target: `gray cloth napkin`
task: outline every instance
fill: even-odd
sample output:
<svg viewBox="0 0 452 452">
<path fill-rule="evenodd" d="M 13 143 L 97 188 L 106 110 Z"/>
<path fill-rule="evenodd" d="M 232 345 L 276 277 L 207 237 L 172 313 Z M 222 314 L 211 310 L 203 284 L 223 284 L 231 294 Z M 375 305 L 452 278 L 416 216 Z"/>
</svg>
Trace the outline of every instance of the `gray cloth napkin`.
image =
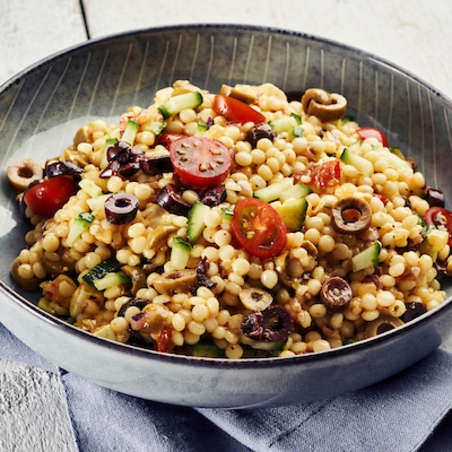
<svg viewBox="0 0 452 452">
<path fill-rule="evenodd" d="M 450 452 L 452 448 L 452 416 L 447 414 L 452 408 L 452 355 L 442 350 L 437 350 L 422 361 L 403 372 L 374 386 L 332 399 L 278 408 L 241 410 L 195 409 L 165 405 L 125 395 L 101 387 L 73 374 L 65 372 L 34 353 L 0 325 L 0 359 L 13 360 L 45 371 L 58 377 L 66 397 L 67 407 L 78 449 L 83 452 L 132 451 L 187 452 L 217 452 L 274 451 L 281 452 L 304 451 L 367 451 L 420 451 Z M 0 386 L 0 436 L 2 409 L 1 400 L 2 390 Z M 46 409 L 44 400 L 42 410 Z"/>
</svg>

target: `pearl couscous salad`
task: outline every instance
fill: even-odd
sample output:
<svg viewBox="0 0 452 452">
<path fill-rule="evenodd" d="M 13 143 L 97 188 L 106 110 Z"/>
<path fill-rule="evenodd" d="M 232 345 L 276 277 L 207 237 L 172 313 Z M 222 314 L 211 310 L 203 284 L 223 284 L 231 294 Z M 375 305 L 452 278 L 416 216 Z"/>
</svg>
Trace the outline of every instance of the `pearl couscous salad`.
<svg viewBox="0 0 452 452">
<path fill-rule="evenodd" d="M 347 100 L 341 95 L 313 88 L 297 96 L 287 95 L 272 84 L 223 86 L 220 94 L 213 94 L 182 80 L 158 92 L 150 108 L 133 107 L 121 116 L 118 126 L 99 119 L 81 128 L 63 155 L 48 160 L 43 166 L 29 159 L 20 159 L 8 167 L 8 177 L 17 194 L 22 216 L 33 228 L 25 235 L 27 245 L 12 264 L 12 277 L 23 290 L 43 293 L 38 306 L 80 329 L 111 340 L 165 352 L 197 356 L 238 358 L 285 357 L 328 350 L 371 337 L 404 324 L 441 304 L 446 297 L 437 278 L 452 272 L 450 224 L 452 213 L 445 209 L 443 192 L 428 186 L 413 160 L 404 156 L 396 145 L 391 147 L 381 130 L 360 127 L 346 112 Z"/>
</svg>

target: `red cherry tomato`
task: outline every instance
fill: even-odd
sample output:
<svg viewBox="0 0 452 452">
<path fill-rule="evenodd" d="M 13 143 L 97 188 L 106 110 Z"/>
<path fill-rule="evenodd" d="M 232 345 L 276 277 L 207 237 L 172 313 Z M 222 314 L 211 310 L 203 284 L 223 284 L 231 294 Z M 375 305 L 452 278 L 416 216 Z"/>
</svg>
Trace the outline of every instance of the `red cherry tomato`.
<svg viewBox="0 0 452 452">
<path fill-rule="evenodd" d="M 36 214 L 48 217 L 50 217 L 60 208 L 64 205 L 73 194 L 77 192 L 77 185 L 73 179 L 63 176 L 59 176 L 44 181 L 32 187 L 25 193 L 24 198 L 26 205 L 32 209 Z"/>
<path fill-rule="evenodd" d="M 301 180 L 301 176 L 307 175 L 311 177 L 311 182 L 304 184 L 315 190 L 319 190 L 321 191 L 328 187 L 334 186 L 340 183 L 341 176 L 340 167 L 340 160 L 332 160 L 324 163 L 313 166 L 307 169 L 302 171 L 295 176 L 295 181 L 297 182 Z"/>
<path fill-rule="evenodd" d="M 440 230 L 444 230 L 449 232 L 449 238 L 448 245 L 452 248 L 452 212 L 444 208 L 438 207 L 431 207 L 426 211 L 425 216 L 425 224 L 434 226 Z"/>
<path fill-rule="evenodd" d="M 248 198 L 239 202 L 235 207 L 232 222 L 232 230 L 233 234 L 240 246 L 253 255 L 264 259 L 278 255 L 284 249 L 287 239 L 287 231 L 286 226 L 282 218 L 276 210 L 267 203 L 258 199 L 252 198 Z"/>
<path fill-rule="evenodd" d="M 265 122 L 266 120 L 265 116 L 245 103 L 231 97 L 220 95 L 216 95 L 214 99 L 213 109 L 216 113 L 224 116 L 230 120 L 244 123 L 249 122 L 258 123 Z"/>
<path fill-rule="evenodd" d="M 228 149 L 224 144 L 217 140 L 208 137 L 188 136 L 183 137 L 169 144 L 170 158 L 176 173 L 185 184 L 199 187 L 203 187 L 221 184 L 226 178 L 229 172 L 231 165 L 231 157 Z"/>
<path fill-rule="evenodd" d="M 382 143 L 384 147 L 388 147 L 388 141 L 384 133 L 377 129 L 369 127 L 365 127 L 357 130 L 357 132 L 361 139 L 364 140 L 368 138 L 375 138 Z"/>
<path fill-rule="evenodd" d="M 156 144 L 161 144 L 166 147 L 167 147 L 173 142 L 179 139 L 187 137 L 188 136 L 184 134 L 174 133 L 164 133 L 160 135 L 159 135 L 156 140 Z"/>
</svg>

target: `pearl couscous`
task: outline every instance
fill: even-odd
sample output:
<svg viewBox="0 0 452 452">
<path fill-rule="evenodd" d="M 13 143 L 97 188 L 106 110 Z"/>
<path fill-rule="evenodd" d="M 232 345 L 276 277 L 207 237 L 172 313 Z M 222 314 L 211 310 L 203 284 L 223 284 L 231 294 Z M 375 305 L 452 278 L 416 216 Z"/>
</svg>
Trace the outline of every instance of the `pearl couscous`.
<svg viewBox="0 0 452 452">
<path fill-rule="evenodd" d="M 362 127 L 345 115 L 347 102 L 342 96 L 313 88 L 294 101 L 274 85 L 222 87 L 222 95 L 212 94 L 180 80 L 171 87 L 160 90 L 150 108 L 133 107 L 121 117 L 118 126 L 98 119 L 80 129 L 62 156 L 47 161 L 44 173 L 33 161 L 17 161 L 8 173 L 11 183 L 22 192 L 19 196 L 25 219 L 34 227 L 26 234 L 26 245 L 12 265 L 13 278 L 25 290 L 43 292 L 39 307 L 85 331 L 104 338 L 164 352 L 235 359 L 273 356 L 286 357 L 327 350 L 371 337 L 402 324 L 444 302 L 445 295 L 436 276 L 452 271 L 447 215 L 438 190 L 431 192 L 414 162 L 404 158 L 397 147 L 390 148 L 382 131 Z"/>
</svg>

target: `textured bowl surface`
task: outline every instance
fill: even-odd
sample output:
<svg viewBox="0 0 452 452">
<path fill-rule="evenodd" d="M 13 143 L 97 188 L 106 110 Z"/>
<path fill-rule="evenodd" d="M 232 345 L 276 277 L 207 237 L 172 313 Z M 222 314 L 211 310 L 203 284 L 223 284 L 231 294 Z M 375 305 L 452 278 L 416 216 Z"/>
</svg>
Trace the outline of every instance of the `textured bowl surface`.
<svg viewBox="0 0 452 452">
<path fill-rule="evenodd" d="M 0 247 L 2 254 L 0 265 L 0 321 L 20 339 L 36 351 L 62 367 L 107 387 L 139 397 L 181 405 L 219 407 L 272 406 L 327 398 L 378 382 L 410 366 L 438 347 L 449 335 L 452 328 L 451 284 L 443 281 L 448 301 L 422 317 L 378 337 L 326 352 L 289 358 L 236 361 L 166 355 L 110 342 L 83 332 L 50 316 L 36 307 L 37 300 L 18 288 L 10 276 L 11 263 L 25 244 L 24 238 L 27 228 L 21 221 L 15 203 L 15 196 L 7 181 L 6 168 L 15 159 L 28 157 L 43 163 L 48 158 L 61 154 L 79 127 L 98 117 L 115 122 L 130 105 L 149 106 L 156 91 L 180 79 L 188 79 L 203 89 L 218 92 L 222 84 L 271 82 L 287 92 L 316 87 L 343 94 L 349 101 L 348 112 L 363 126 L 378 127 L 386 133 L 390 143 L 398 144 L 405 155 L 415 158 L 428 183 L 443 190 L 447 200 L 452 198 L 450 175 L 452 171 L 451 102 L 426 84 L 400 69 L 363 52 L 335 43 L 296 33 L 256 27 L 218 25 L 214 26 L 185 26 L 146 30 L 112 37 L 88 43 L 53 56 L 18 75 L 0 88 L 1 177 L 0 186 Z"/>
</svg>

